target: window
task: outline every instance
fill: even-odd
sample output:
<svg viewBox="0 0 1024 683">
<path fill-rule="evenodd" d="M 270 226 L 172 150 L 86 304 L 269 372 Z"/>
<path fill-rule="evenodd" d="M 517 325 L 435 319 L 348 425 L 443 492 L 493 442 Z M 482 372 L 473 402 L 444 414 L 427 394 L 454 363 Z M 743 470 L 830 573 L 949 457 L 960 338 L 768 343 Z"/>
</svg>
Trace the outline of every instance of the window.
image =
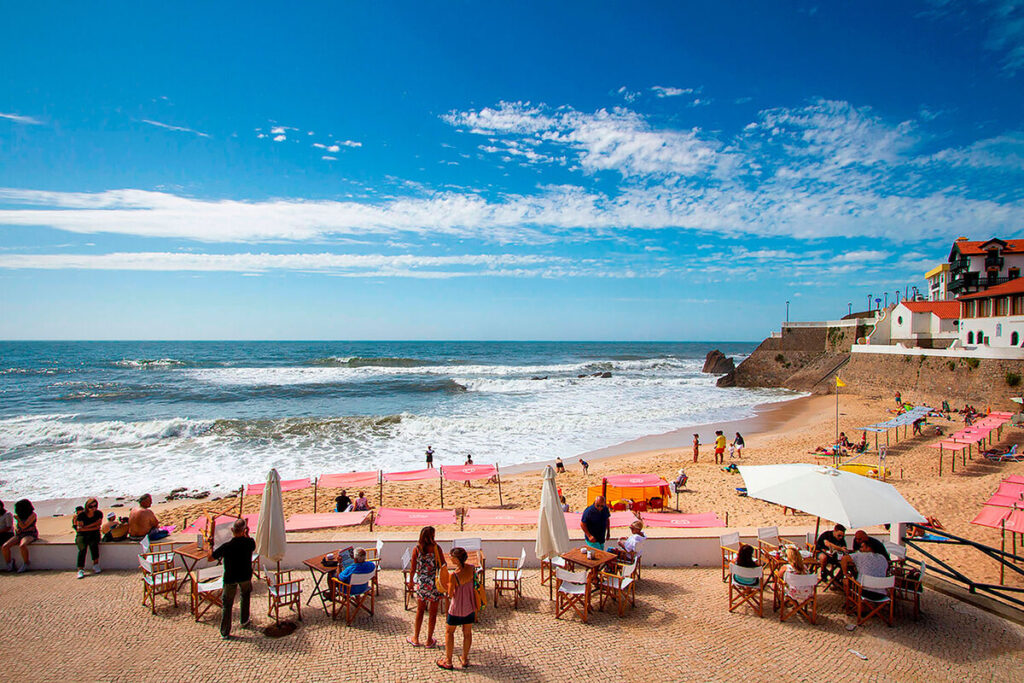
<svg viewBox="0 0 1024 683">
<path fill-rule="evenodd" d="M 1017 267 L 1013 267 L 1008 269 L 1008 279 L 1014 279 L 1020 276 L 1020 269 Z"/>
<path fill-rule="evenodd" d="M 996 328 L 996 336 L 997 338 L 1001 337 L 1002 333 L 1002 325 L 1001 323 L 997 323 Z"/>
<path fill-rule="evenodd" d="M 969 344 L 973 344 L 974 342 L 974 333 L 972 332 L 968 332 L 967 339 L 967 343 Z"/>
<path fill-rule="evenodd" d="M 897 318 L 897 322 L 900 326 L 901 325 L 903 324 L 903 320 L 902 316 L 898 316 Z"/>
<path fill-rule="evenodd" d="M 1011 346 L 1017 346 L 1019 343 L 1019 334 L 1017 331 L 1011 332 L 1010 343 Z"/>
</svg>

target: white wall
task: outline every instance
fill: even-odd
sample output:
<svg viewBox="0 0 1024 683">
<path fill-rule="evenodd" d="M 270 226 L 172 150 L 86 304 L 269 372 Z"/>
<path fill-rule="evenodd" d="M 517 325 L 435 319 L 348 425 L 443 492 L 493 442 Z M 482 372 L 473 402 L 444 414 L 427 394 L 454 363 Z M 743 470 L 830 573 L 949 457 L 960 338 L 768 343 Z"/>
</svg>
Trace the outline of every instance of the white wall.
<svg viewBox="0 0 1024 683">
<path fill-rule="evenodd" d="M 988 339 L 988 343 L 980 346 L 987 346 L 994 349 L 1011 349 L 1011 338 L 1014 331 L 1018 333 L 1019 340 L 1016 348 L 1020 348 L 1024 340 L 1024 316 L 1003 316 L 1001 317 L 965 318 L 961 320 L 959 335 L 960 344 L 966 348 L 978 347 L 978 333 L 982 332 Z M 968 333 L 973 333 L 974 343 L 968 343 Z"/>
</svg>

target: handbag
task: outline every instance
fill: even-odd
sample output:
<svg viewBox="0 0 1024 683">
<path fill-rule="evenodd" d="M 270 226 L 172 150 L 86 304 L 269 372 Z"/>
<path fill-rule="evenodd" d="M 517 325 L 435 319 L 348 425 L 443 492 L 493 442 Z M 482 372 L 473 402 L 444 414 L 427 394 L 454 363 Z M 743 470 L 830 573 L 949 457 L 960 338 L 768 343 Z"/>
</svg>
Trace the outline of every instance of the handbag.
<svg viewBox="0 0 1024 683">
<path fill-rule="evenodd" d="M 443 595 L 447 595 L 449 588 L 450 574 L 447 570 L 447 567 L 442 554 L 436 543 L 434 544 L 434 553 L 437 567 L 435 581 L 435 588 Z"/>
</svg>

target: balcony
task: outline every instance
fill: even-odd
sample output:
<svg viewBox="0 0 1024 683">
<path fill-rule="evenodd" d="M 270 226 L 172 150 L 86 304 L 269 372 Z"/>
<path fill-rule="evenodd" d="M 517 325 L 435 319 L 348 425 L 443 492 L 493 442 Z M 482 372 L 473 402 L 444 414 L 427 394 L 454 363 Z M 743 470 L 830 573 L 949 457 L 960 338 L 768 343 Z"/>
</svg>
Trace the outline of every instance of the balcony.
<svg viewBox="0 0 1024 683">
<path fill-rule="evenodd" d="M 979 278 L 977 273 L 967 273 L 963 277 L 955 278 L 951 278 L 948 287 L 948 291 L 955 294 L 962 294 L 985 289 L 1017 279 L 1010 277 L 991 277 Z"/>
<path fill-rule="evenodd" d="M 1005 258 L 991 255 L 986 257 L 985 262 L 985 269 L 988 270 L 1001 270 L 1004 264 L 1004 259 Z"/>
</svg>

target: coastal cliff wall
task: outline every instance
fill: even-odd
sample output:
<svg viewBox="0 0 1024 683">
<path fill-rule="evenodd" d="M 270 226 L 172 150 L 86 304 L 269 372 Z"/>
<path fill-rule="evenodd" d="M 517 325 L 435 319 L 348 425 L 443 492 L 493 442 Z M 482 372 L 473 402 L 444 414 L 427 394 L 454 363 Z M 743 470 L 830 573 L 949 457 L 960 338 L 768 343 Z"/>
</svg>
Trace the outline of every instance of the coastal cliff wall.
<svg viewBox="0 0 1024 683">
<path fill-rule="evenodd" d="M 764 387 L 779 387 L 815 393 L 829 393 L 831 386 L 827 381 L 850 357 L 849 350 L 858 337 L 864 336 L 870 329 L 863 326 L 851 327 L 788 327 L 783 325 L 780 335 L 767 338 L 733 372 L 720 379 L 718 386 Z"/>
<path fill-rule="evenodd" d="M 926 396 L 946 398 L 953 403 L 971 402 L 981 405 L 998 400 L 1001 407 L 1008 396 L 1019 395 L 1024 389 L 1024 363 L 1018 360 L 973 359 L 914 356 L 892 356 L 869 354 L 853 354 L 849 362 L 842 370 L 841 376 L 850 390 L 863 396 L 889 398 L 897 389 L 904 394 L 918 392 Z M 1019 384 L 1010 386 L 1015 375 Z"/>
</svg>

